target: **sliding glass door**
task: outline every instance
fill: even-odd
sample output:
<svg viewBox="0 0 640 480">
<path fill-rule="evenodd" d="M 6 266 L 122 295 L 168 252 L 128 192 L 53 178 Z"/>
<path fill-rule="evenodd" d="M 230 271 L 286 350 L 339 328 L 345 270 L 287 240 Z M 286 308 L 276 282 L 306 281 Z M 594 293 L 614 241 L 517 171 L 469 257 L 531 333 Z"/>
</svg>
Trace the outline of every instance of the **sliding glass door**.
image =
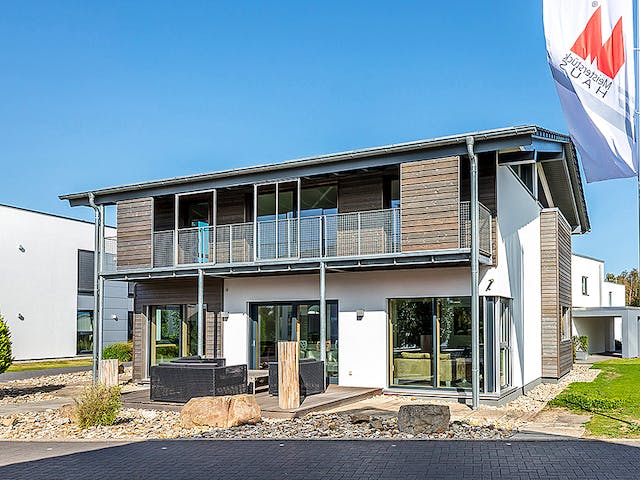
<svg viewBox="0 0 640 480">
<path fill-rule="evenodd" d="M 300 359 L 311 358 L 320 359 L 320 307 L 318 302 L 273 302 L 266 304 L 252 304 L 250 310 L 253 323 L 251 343 L 251 368 L 267 368 L 269 362 L 277 362 L 277 342 L 282 341 L 300 341 Z M 326 340 L 325 348 L 327 363 L 327 374 L 330 380 L 337 382 L 338 370 L 338 316 L 337 301 L 327 301 Z"/>
</svg>

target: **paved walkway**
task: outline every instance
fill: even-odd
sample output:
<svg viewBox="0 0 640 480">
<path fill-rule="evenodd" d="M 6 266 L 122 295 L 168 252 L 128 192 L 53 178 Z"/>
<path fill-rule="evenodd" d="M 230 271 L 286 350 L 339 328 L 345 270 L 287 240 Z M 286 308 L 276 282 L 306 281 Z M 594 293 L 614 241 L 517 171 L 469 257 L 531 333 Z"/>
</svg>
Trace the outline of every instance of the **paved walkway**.
<svg viewBox="0 0 640 480">
<path fill-rule="evenodd" d="M 357 480 L 368 479 L 511 479 L 581 479 L 618 480 L 637 479 L 640 460 L 640 449 L 624 445 L 587 440 L 550 441 L 280 441 L 164 440 L 124 444 L 113 444 L 85 442 L 1 442 L 0 448 L 0 479 L 55 479 L 120 478 L 121 474 L 128 478 L 160 480 L 165 479 L 232 479 L 270 480 L 283 478 L 312 480 L 339 479 Z"/>
</svg>

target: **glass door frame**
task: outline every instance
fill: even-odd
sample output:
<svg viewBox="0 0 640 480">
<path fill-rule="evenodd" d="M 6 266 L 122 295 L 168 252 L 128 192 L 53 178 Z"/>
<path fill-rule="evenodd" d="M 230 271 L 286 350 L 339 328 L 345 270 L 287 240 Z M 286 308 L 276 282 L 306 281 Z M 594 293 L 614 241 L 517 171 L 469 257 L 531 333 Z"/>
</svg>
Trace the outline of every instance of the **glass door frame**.
<svg viewBox="0 0 640 480">
<path fill-rule="evenodd" d="M 258 307 L 281 306 L 292 306 L 293 310 L 293 314 L 292 318 L 298 318 L 299 314 L 299 309 L 301 305 L 320 305 L 319 300 L 298 300 L 294 301 L 279 301 L 251 302 L 248 306 L 250 324 L 249 333 L 249 369 L 258 369 L 259 341 L 258 335 L 260 326 L 259 324 L 258 311 Z M 338 321 L 339 313 L 338 304 L 338 300 L 326 300 L 325 305 L 327 311 L 326 322 L 331 323 L 330 306 L 335 306 L 336 310 L 336 321 Z M 327 377 L 330 382 L 337 381 L 337 377 Z M 300 333 L 296 325 L 296 337 Z M 339 349 L 339 340 L 336 340 L 336 347 Z M 337 363 L 339 364 L 339 350 Z M 339 339 L 339 330 L 336 337 Z M 331 339 L 327 337 L 327 342 Z"/>
<path fill-rule="evenodd" d="M 156 358 L 155 343 L 155 338 L 157 326 L 157 313 L 159 309 L 165 309 L 168 307 L 179 307 L 180 311 L 180 324 L 178 340 L 178 358 L 184 356 L 184 352 L 185 344 L 188 349 L 188 338 L 184 338 L 188 328 L 188 320 L 187 313 L 190 307 L 194 309 L 197 315 L 197 304 L 187 303 L 188 304 L 170 303 L 161 305 L 151 305 L 147 306 L 147 349 L 148 353 L 147 358 L 147 368 L 157 365 L 155 362 Z M 203 304 L 204 319 L 206 318 L 207 304 Z M 206 337 L 206 327 L 203 330 L 203 338 Z"/>
</svg>

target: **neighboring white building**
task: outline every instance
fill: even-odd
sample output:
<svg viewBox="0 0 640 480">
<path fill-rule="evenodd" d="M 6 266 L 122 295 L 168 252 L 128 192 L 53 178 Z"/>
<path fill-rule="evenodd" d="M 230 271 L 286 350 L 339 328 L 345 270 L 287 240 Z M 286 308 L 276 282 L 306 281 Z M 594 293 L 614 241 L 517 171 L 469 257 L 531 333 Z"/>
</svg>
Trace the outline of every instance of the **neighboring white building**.
<svg viewBox="0 0 640 480">
<path fill-rule="evenodd" d="M 573 334 L 577 336 L 587 336 L 589 340 L 588 353 L 595 353 L 612 352 L 616 350 L 615 340 L 622 342 L 622 352 L 624 357 L 633 357 L 638 356 L 638 309 L 625 306 L 625 286 L 607 281 L 605 279 L 604 261 L 583 255 L 572 254 L 572 289 L 573 311 L 572 320 Z"/>
<path fill-rule="evenodd" d="M 70 357 L 91 352 L 93 304 L 93 265 L 94 227 L 92 223 L 0 204 L 0 313 L 8 324 L 11 334 L 13 356 L 19 360 Z M 107 281 L 105 287 L 104 344 L 127 341 L 133 301 L 129 296 L 128 283 Z M 117 231 L 113 228 L 106 228 L 112 235 Z"/>
</svg>

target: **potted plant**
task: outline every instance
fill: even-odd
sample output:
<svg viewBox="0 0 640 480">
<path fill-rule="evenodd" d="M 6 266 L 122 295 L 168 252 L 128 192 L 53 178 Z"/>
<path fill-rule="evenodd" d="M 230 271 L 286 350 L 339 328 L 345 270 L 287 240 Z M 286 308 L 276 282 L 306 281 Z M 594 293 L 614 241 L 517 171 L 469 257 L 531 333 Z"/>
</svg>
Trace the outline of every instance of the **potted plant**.
<svg viewBox="0 0 640 480">
<path fill-rule="evenodd" d="M 574 336 L 573 338 L 577 360 L 585 361 L 588 357 L 588 337 L 584 335 L 582 336 Z"/>
</svg>

